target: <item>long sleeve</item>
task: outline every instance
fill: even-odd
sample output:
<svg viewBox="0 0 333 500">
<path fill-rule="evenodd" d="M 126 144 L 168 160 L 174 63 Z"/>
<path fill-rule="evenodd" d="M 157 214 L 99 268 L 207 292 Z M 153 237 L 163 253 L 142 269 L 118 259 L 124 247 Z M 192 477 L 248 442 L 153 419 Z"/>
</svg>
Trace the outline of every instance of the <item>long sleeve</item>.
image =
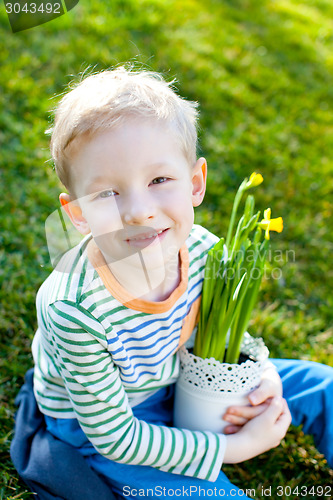
<svg viewBox="0 0 333 500">
<path fill-rule="evenodd" d="M 63 301 L 58 301 L 48 306 L 47 319 L 40 327 L 42 334 L 41 345 L 47 357 L 53 360 L 55 370 L 63 381 L 76 417 L 86 435 L 100 454 L 112 460 L 129 464 L 136 464 L 152 466 L 168 472 L 187 475 L 214 481 L 220 471 L 225 449 L 225 436 L 208 432 L 196 432 L 164 426 L 152 425 L 134 417 L 120 374 L 119 368 L 114 362 L 108 348 L 106 333 L 101 323 L 89 312 L 77 304 Z M 43 395 L 39 395 L 39 401 L 43 401 Z M 44 407 L 44 413 L 51 413 Z"/>
</svg>

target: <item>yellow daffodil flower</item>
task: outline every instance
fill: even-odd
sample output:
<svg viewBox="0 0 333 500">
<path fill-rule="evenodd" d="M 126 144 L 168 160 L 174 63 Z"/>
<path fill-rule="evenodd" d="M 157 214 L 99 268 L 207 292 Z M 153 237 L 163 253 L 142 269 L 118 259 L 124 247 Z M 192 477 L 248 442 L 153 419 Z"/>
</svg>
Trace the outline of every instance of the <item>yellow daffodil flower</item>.
<svg viewBox="0 0 333 500">
<path fill-rule="evenodd" d="M 250 177 L 247 183 L 246 184 L 246 189 L 247 189 L 258 186 L 259 185 L 263 182 L 263 177 L 261 174 L 254 172 L 250 175 Z"/>
<path fill-rule="evenodd" d="M 260 220 L 259 226 L 263 229 L 265 230 L 265 239 L 268 240 L 270 239 L 270 235 L 269 232 L 271 231 L 282 232 L 283 228 L 283 221 L 282 217 L 271 219 L 271 209 L 269 208 L 264 211 L 264 217 L 261 222 Z"/>
</svg>

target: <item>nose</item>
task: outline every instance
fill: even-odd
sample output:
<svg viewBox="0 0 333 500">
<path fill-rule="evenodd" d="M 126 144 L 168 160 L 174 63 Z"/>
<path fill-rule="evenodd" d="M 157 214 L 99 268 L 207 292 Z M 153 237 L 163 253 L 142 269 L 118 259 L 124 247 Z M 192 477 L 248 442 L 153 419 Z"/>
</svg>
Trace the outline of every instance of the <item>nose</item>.
<svg viewBox="0 0 333 500">
<path fill-rule="evenodd" d="M 123 219 L 126 224 L 132 225 L 143 224 L 147 221 L 154 218 L 155 214 L 155 208 L 153 203 L 150 197 L 139 192 L 135 192 L 127 196 L 123 203 Z"/>
</svg>

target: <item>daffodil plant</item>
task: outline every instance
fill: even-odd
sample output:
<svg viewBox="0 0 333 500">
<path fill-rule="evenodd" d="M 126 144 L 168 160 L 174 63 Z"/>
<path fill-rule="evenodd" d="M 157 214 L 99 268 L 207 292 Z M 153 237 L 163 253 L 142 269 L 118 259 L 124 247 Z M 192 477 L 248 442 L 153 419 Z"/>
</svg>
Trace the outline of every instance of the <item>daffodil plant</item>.
<svg viewBox="0 0 333 500">
<path fill-rule="evenodd" d="M 251 314 L 255 305 L 262 279 L 269 246 L 270 231 L 282 232 L 283 222 L 281 217 L 272 220 L 270 207 L 264 211 L 264 218 L 260 220 L 260 212 L 254 213 L 254 199 L 253 195 L 248 195 L 245 203 L 244 212 L 235 228 L 238 207 L 245 192 L 262 183 L 263 178 L 260 174 L 253 172 L 249 178 L 245 178 L 239 187 L 235 197 L 226 239 L 222 238 L 208 253 L 205 269 L 200 314 L 194 349 L 194 354 L 203 358 L 208 358 L 212 357 L 222 362 L 238 363 L 241 346 L 244 334 L 247 329 Z"/>
</svg>

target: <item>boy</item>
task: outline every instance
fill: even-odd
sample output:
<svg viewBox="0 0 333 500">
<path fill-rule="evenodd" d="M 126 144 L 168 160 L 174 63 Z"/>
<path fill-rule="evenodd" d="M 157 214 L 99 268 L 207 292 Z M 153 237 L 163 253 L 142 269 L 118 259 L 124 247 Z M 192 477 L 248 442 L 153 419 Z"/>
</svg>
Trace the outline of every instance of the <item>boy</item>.
<svg viewBox="0 0 333 500">
<path fill-rule="evenodd" d="M 37 299 L 38 329 L 33 342 L 34 370 L 34 392 L 40 410 L 44 415 L 48 432 L 60 440 L 75 447 L 118 497 L 135 498 L 139 490 L 150 496 L 162 492 L 190 491 L 193 498 L 199 497 L 198 489 L 223 491 L 226 498 L 245 497 L 221 472 L 222 463 L 237 463 L 255 456 L 279 444 L 288 429 L 291 419 L 287 403 L 282 397 L 282 383 L 275 369 L 267 369 L 262 384 L 250 397 L 250 407 L 231 408 L 224 417 L 230 424 L 227 435 L 172 428 L 173 385 L 178 375 L 178 348 L 195 332 L 206 254 L 218 238 L 194 224 L 193 208 L 201 203 L 205 193 L 207 166 L 204 158 L 196 159 L 196 105 L 180 98 L 159 76 L 146 72 L 132 72 L 121 68 L 88 77 L 62 99 L 56 113 L 51 143 L 51 149 L 58 176 L 69 192 L 60 194 L 60 201 L 75 227 L 85 236 L 82 243 L 65 254 L 39 291 Z M 315 394 L 312 400 L 327 398 L 327 410 L 332 389 L 332 371 L 316 365 L 280 362 L 279 369 L 286 374 L 285 390 L 299 420 L 316 432 L 322 448 L 332 434 L 331 425 L 322 406 L 313 417 L 309 413 L 307 394 L 309 382 Z M 325 377 L 325 389 L 312 381 L 321 378 Z"/>
</svg>

